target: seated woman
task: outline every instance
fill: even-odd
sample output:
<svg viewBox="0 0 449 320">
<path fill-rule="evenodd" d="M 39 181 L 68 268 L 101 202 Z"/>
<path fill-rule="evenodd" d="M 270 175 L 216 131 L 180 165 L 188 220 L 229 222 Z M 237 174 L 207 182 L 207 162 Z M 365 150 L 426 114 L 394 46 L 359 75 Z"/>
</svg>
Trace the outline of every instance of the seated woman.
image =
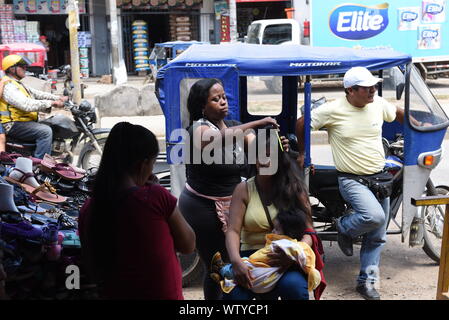
<svg viewBox="0 0 449 320">
<path fill-rule="evenodd" d="M 235 281 L 238 285 L 228 294 L 224 295 L 224 299 L 237 300 L 245 300 L 254 298 L 267 299 L 274 299 L 309 300 L 307 277 L 298 264 L 296 263 L 280 250 L 274 253 L 268 253 L 269 266 L 278 266 L 286 270 L 272 291 L 256 295 L 251 289 L 253 285 L 253 280 L 250 268 L 242 261 L 241 257 L 247 257 L 265 246 L 265 236 L 273 230 L 272 222 L 276 217 L 279 211 L 288 210 L 304 212 L 307 229 L 301 240 L 312 248 L 316 256 L 316 263 L 315 268 L 321 272 L 321 283 L 315 291 L 315 298 L 319 299 L 321 293 L 325 286 L 324 276 L 321 271 L 323 264 L 321 257 L 322 251 L 321 243 L 313 230 L 310 204 L 308 197 L 308 191 L 303 181 L 298 167 L 293 157 L 282 148 L 282 144 L 278 143 L 270 149 L 270 133 L 273 134 L 273 129 L 258 130 L 256 141 L 256 149 L 261 145 L 265 144 L 265 150 L 276 150 L 274 154 L 267 153 L 268 161 L 262 162 L 258 151 L 256 165 L 256 176 L 238 185 L 233 194 L 230 210 L 230 217 L 228 229 L 226 233 L 226 246 L 228 255 L 232 265 Z M 267 174 L 263 171 L 273 165 L 277 165 L 277 171 L 273 174 Z M 260 139 L 266 139 L 260 143 Z"/>
<path fill-rule="evenodd" d="M 80 235 L 83 251 L 83 261 L 94 280 L 102 288 L 101 297 L 109 299 L 168 299 L 172 300 L 183 299 L 182 290 L 182 271 L 176 253 L 178 251 L 185 254 L 193 252 L 195 245 L 195 234 L 177 208 L 177 199 L 161 186 L 153 182 L 152 170 L 159 151 L 158 142 L 153 133 L 142 126 L 122 122 L 115 125 L 108 136 L 94 185 L 92 198 L 87 201 L 81 210 L 79 223 Z"/>
<path fill-rule="evenodd" d="M 266 244 L 264 248 L 258 250 L 250 256 L 242 258 L 242 261 L 249 266 L 253 280 L 251 290 L 256 293 L 265 293 L 270 291 L 274 288 L 281 277 L 286 270 L 278 266 L 271 266 L 270 261 L 269 254 L 281 250 L 291 259 L 297 263 L 308 277 L 308 292 L 317 288 L 321 281 L 320 273 L 315 268 L 315 254 L 311 248 L 307 243 L 301 241 L 305 233 L 306 228 L 305 213 L 299 210 L 297 211 L 280 211 L 273 221 L 274 228 L 272 233 L 266 235 Z M 211 263 L 211 277 L 220 284 L 223 291 L 229 293 L 236 285 L 232 268 L 232 264 L 226 264 L 222 261 L 220 252 L 217 252 L 214 256 Z"/>
</svg>

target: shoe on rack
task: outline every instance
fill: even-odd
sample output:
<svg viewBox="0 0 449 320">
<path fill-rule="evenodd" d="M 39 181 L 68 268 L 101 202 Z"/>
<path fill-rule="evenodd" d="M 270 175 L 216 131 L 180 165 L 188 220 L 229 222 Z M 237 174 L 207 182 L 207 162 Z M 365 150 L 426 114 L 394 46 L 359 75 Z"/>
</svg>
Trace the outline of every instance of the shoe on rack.
<svg viewBox="0 0 449 320">
<path fill-rule="evenodd" d="M 357 284 L 356 290 L 364 299 L 369 300 L 380 300 L 380 296 L 376 289 L 374 287 L 370 286 L 371 287 L 366 286 L 366 284 L 359 284 L 358 286 Z"/>
<path fill-rule="evenodd" d="M 353 239 L 350 237 L 346 235 L 341 231 L 340 221 L 341 217 L 335 220 L 337 231 L 338 232 L 337 239 L 338 244 L 342 252 L 347 256 L 353 256 Z"/>
</svg>

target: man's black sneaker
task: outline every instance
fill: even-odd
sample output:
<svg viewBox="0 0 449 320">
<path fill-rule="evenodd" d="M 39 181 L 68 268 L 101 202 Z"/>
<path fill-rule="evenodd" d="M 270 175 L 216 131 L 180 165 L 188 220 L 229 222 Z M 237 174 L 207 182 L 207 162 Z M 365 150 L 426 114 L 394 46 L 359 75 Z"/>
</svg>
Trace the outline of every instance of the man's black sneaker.
<svg viewBox="0 0 449 320">
<path fill-rule="evenodd" d="M 356 290 L 364 299 L 369 300 L 380 300 L 380 296 L 376 289 L 374 287 L 370 286 L 371 287 L 366 286 L 366 284 L 361 284 L 356 287 Z"/>
</svg>

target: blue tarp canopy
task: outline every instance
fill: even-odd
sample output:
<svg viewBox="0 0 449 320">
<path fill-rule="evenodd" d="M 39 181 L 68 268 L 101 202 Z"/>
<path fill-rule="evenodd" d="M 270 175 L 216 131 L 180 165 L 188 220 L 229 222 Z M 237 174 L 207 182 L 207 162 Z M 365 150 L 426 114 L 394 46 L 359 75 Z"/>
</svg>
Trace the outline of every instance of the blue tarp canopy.
<svg viewBox="0 0 449 320">
<path fill-rule="evenodd" d="M 158 78 L 163 78 L 166 70 L 175 67 L 209 67 L 213 68 L 220 67 L 232 67 L 236 68 L 240 76 L 285 75 L 283 76 L 332 74 L 343 73 L 353 66 L 364 66 L 371 70 L 380 70 L 407 63 L 411 61 L 411 56 L 388 48 L 358 49 L 339 47 L 315 47 L 299 45 L 264 45 L 237 43 L 231 44 L 213 45 L 209 44 L 193 45 L 177 59 L 172 61 L 159 71 Z"/>
</svg>

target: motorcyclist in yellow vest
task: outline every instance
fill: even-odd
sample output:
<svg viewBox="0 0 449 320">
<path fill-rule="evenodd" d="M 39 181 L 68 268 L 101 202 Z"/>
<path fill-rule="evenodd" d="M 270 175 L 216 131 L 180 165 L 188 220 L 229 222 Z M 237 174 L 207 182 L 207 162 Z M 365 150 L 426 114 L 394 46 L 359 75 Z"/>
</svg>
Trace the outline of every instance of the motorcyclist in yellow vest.
<svg viewBox="0 0 449 320">
<path fill-rule="evenodd" d="M 60 97 L 25 86 L 21 81 L 26 76 L 26 67 L 30 64 L 29 60 L 18 55 L 7 55 L 2 62 L 2 68 L 6 74 L 5 78 L 10 81 L 4 87 L 3 95 L 0 100 L 0 121 L 6 134 L 8 139 L 14 139 L 27 142 L 36 143 L 36 147 L 34 157 L 42 159 L 45 153 L 51 154 L 52 136 L 52 131 L 50 127 L 44 124 L 38 122 L 38 112 L 50 112 L 52 107 L 62 108 L 67 97 L 60 98 Z"/>
<path fill-rule="evenodd" d="M 6 148 L 6 135 L 5 135 L 3 127 L 0 122 L 0 154 L 4 152 L 5 152 Z M 3 77 L 0 81 L 0 99 L 2 98 L 3 94 L 4 85 L 8 82 L 10 81 L 5 78 L 7 77 Z"/>
</svg>

